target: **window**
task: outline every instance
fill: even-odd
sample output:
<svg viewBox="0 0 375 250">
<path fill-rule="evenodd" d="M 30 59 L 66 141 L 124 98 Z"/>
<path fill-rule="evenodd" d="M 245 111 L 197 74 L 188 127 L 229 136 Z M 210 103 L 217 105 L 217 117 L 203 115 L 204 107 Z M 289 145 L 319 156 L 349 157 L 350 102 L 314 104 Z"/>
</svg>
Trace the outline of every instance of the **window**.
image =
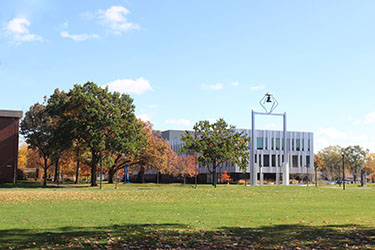
<svg viewBox="0 0 375 250">
<path fill-rule="evenodd" d="M 303 144 L 305 144 L 305 140 L 303 138 L 302 141 L 302 151 L 306 150 L 305 149 L 305 145 Z"/>
<path fill-rule="evenodd" d="M 257 149 L 259 150 L 263 149 L 263 137 L 257 137 Z"/>
<path fill-rule="evenodd" d="M 293 137 L 292 142 L 292 149 L 290 150 L 294 150 L 295 148 L 295 139 Z"/>
<path fill-rule="evenodd" d="M 310 144 L 311 142 L 309 138 L 308 143 L 308 151 L 310 151 L 311 147 L 310 149 Z"/>
<path fill-rule="evenodd" d="M 269 167 L 270 165 L 270 159 L 269 155 L 264 155 L 264 167 Z"/>
<path fill-rule="evenodd" d="M 271 149 L 274 150 L 274 138 L 272 138 L 271 143 Z"/>
<path fill-rule="evenodd" d="M 280 168 L 281 164 L 280 159 L 280 155 L 278 155 L 278 165 Z"/>
<path fill-rule="evenodd" d="M 268 150 L 268 137 L 266 137 L 265 140 L 265 149 Z"/>
<path fill-rule="evenodd" d="M 280 150 L 280 138 L 276 138 L 276 150 Z"/>
<path fill-rule="evenodd" d="M 254 162 L 257 163 L 257 155 L 255 153 L 254 158 Z"/>
<path fill-rule="evenodd" d="M 310 157 L 308 154 L 306 157 L 306 167 L 309 168 L 310 166 Z"/>
<path fill-rule="evenodd" d="M 272 161 L 272 167 L 276 167 L 276 155 L 272 155 L 271 157 Z"/>
<path fill-rule="evenodd" d="M 300 139 L 296 139 L 296 150 L 299 151 L 300 151 Z"/>
<path fill-rule="evenodd" d="M 292 166 L 294 167 L 298 167 L 298 156 L 294 156 L 293 154 L 292 159 Z"/>
</svg>

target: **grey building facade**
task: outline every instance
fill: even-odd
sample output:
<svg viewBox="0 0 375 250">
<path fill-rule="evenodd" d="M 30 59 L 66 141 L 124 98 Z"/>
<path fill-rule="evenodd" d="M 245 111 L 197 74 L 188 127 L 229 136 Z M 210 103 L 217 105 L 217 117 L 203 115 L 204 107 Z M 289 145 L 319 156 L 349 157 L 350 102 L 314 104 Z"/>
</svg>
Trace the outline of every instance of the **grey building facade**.
<svg viewBox="0 0 375 250">
<path fill-rule="evenodd" d="M 282 167 L 284 160 L 284 140 L 282 131 L 262 130 L 256 130 L 255 133 L 256 140 L 255 159 L 257 172 L 260 180 L 261 174 L 264 179 L 275 180 L 278 167 L 279 169 L 278 173 L 282 173 Z M 286 138 L 289 161 L 289 172 L 290 176 L 305 176 L 313 174 L 314 159 L 313 148 L 313 133 L 309 132 L 299 132 L 291 131 L 287 133 L 287 138 Z M 225 163 L 222 163 L 218 170 L 218 178 L 226 170 L 233 180 L 245 179 L 249 179 L 250 173 L 250 166 L 244 171 L 230 161 Z M 183 144 L 180 139 L 181 135 L 185 133 L 185 131 L 177 130 L 168 130 L 162 132 L 162 137 L 168 140 L 172 148 L 175 152 L 179 152 Z M 212 183 L 213 177 L 208 168 L 204 166 L 199 166 L 199 183 Z M 242 132 L 251 137 L 251 130 L 245 129 L 236 129 L 237 132 Z M 249 150 L 250 152 L 251 143 L 249 144 Z"/>
</svg>

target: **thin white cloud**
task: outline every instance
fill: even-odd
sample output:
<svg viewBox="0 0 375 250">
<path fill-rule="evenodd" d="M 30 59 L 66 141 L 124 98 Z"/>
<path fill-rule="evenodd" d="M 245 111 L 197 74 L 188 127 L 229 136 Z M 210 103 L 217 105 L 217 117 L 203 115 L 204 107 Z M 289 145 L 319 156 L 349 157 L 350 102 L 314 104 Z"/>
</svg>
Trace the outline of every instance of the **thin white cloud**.
<svg viewBox="0 0 375 250">
<path fill-rule="evenodd" d="M 365 123 L 368 124 L 374 124 L 375 122 L 375 112 L 371 112 L 373 113 L 368 113 L 365 118 Z"/>
<path fill-rule="evenodd" d="M 206 120 L 210 122 L 210 124 L 218 122 L 216 121 L 218 120 L 213 118 L 209 118 Z"/>
<path fill-rule="evenodd" d="M 315 151 L 317 151 L 325 147 L 332 145 L 340 145 L 344 147 L 351 145 L 371 145 L 372 142 L 368 136 L 360 135 L 353 135 L 347 134 L 335 128 L 324 128 L 319 130 L 316 134 L 315 145 Z"/>
<path fill-rule="evenodd" d="M 151 85 L 150 85 L 149 81 L 141 77 L 135 80 L 129 79 L 116 80 L 108 83 L 102 87 L 107 87 L 111 91 L 116 91 L 121 93 L 134 94 L 142 94 L 147 91 L 151 91 L 152 89 Z"/>
<path fill-rule="evenodd" d="M 141 115 L 137 116 L 137 118 L 142 120 L 143 121 L 147 121 L 151 122 L 151 118 L 148 114 L 142 113 L 144 114 L 139 114 Z"/>
<path fill-rule="evenodd" d="M 139 29 L 140 27 L 139 25 L 128 21 L 126 17 L 130 12 L 129 10 L 122 6 L 113 6 L 105 10 L 100 9 L 98 12 L 100 21 L 100 23 L 104 26 L 111 32 L 118 35 L 122 34 L 124 32 L 135 29 Z"/>
<path fill-rule="evenodd" d="M 69 22 L 67 21 L 66 21 L 60 26 L 65 29 L 69 26 Z"/>
<path fill-rule="evenodd" d="M 68 32 L 64 31 L 60 33 L 61 37 L 66 38 L 73 39 L 71 40 L 78 41 L 84 41 L 90 39 L 98 39 L 101 37 L 97 34 L 85 34 L 87 33 L 79 34 L 69 34 Z"/>
<path fill-rule="evenodd" d="M 265 128 L 269 130 L 276 130 L 278 126 L 277 125 L 276 123 L 272 122 L 265 124 Z"/>
<path fill-rule="evenodd" d="M 30 33 L 29 28 L 31 24 L 26 18 L 15 18 L 11 20 L 3 27 L 3 29 L 5 34 L 8 38 L 17 43 L 35 41 L 43 41 L 43 38 L 39 35 L 34 34 Z"/>
<path fill-rule="evenodd" d="M 192 126 L 192 122 L 190 120 L 182 119 L 169 119 L 171 120 L 166 120 L 165 123 L 171 125 L 176 125 L 186 127 Z"/>
<path fill-rule="evenodd" d="M 255 86 L 251 86 L 250 89 L 252 91 L 258 91 L 266 89 L 265 88 L 265 86 L 261 85 L 257 85 Z"/>
<path fill-rule="evenodd" d="M 348 137 L 348 135 L 340 131 L 335 128 L 324 128 L 317 132 L 317 136 L 322 136 L 331 139 L 344 139 Z"/>
<path fill-rule="evenodd" d="M 149 109 L 155 109 L 159 107 L 159 106 L 155 104 L 151 104 L 146 107 Z"/>
<path fill-rule="evenodd" d="M 232 85 L 236 87 L 239 86 L 239 82 L 233 82 Z"/>
<path fill-rule="evenodd" d="M 224 88 L 223 84 L 219 83 L 216 84 L 208 85 L 205 84 L 201 85 L 201 88 L 205 90 L 216 91 L 221 90 L 225 89 Z"/>
</svg>

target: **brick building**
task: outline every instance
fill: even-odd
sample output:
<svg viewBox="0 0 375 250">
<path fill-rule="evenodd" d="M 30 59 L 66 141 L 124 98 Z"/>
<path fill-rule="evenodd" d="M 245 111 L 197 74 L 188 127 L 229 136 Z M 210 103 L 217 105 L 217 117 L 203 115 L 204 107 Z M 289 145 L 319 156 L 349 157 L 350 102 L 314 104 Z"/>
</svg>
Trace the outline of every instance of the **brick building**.
<svg viewBox="0 0 375 250">
<path fill-rule="evenodd" d="M 19 121 L 22 117 L 22 111 L 18 111 L 0 110 L 0 182 L 15 182 L 16 178 L 17 164 L 18 156 L 19 134 Z"/>
</svg>

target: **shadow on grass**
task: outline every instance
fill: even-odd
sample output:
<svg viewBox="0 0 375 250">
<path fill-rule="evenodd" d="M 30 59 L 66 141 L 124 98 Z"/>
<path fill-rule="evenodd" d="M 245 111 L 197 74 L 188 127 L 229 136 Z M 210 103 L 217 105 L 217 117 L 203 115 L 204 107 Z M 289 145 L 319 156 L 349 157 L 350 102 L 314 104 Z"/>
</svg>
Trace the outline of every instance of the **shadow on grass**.
<svg viewBox="0 0 375 250">
<path fill-rule="evenodd" d="M 302 225 L 276 225 L 254 228 L 225 227 L 210 231 L 190 229 L 188 225 L 180 224 L 134 224 L 130 225 L 114 225 L 110 227 L 70 227 L 58 228 L 51 231 L 41 229 L 39 230 L 16 229 L 0 231 L 0 249 L 44 248 L 65 249 L 126 249 L 130 248 L 151 249 L 185 248 L 190 249 L 334 249 L 375 249 L 375 229 L 356 225 L 330 225 L 317 227 Z"/>
</svg>

